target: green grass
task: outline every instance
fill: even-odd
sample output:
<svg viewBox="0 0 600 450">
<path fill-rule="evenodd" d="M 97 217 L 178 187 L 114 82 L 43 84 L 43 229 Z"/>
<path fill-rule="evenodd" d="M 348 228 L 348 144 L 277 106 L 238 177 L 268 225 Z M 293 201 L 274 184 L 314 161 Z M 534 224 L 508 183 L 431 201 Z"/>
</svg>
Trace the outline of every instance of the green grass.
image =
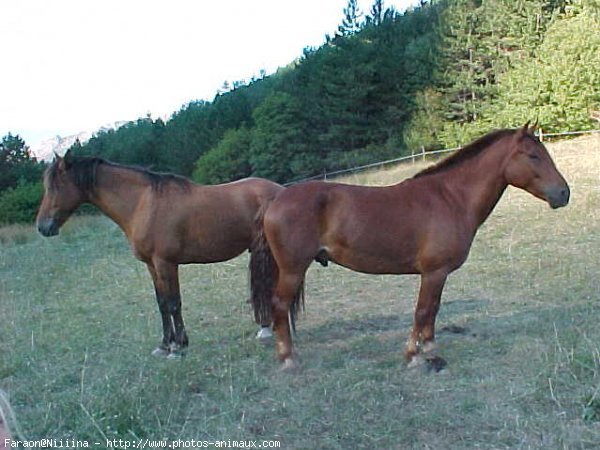
<svg viewBox="0 0 600 450">
<path fill-rule="evenodd" d="M 596 448 L 600 440 L 600 187 L 600 142 L 595 137 L 553 145 L 555 160 L 572 186 L 572 204 L 556 212 L 532 197 L 511 188 L 478 235 L 467 263 L 448 280 L 438 321 L 438 351 L 449 363 L 439 374 L 406 367 L 402 354 L 411 323 L 418 277 L 368 276 L 336 267 L 311 267 L 307 277 L 307 312 L 299 319 L 296 343 L 301 359 L 302 371 L 292 375 L 279 372 L 272 346 L 258 345 L 253 336 L 256 330 L 247 303 L 247 255 L 223 264 L 182 267 L 181 274 L 184 314 L 191 344 L 187 356 L 179 361 L 158 359 L 149 355 L 160 339 L 160 323 L 150 278 L 143 264 L 134 259 L 120 230 L 105 217 L 77 217 L 68 222 L 57 238 L 45 239 L 35 234 L 33 227 L 0 232 L 0 336 L 0 388 L 7 391 L 25 435 L 29 438 L 45 437 L 86 439 L 95 443 L 107 438 L 280 440 L 285 449 L 412 448 Z M 361 182 L 373 184 L 395 182 L 418 168 L 410 165 L 362 176 Z"/>
</svg>

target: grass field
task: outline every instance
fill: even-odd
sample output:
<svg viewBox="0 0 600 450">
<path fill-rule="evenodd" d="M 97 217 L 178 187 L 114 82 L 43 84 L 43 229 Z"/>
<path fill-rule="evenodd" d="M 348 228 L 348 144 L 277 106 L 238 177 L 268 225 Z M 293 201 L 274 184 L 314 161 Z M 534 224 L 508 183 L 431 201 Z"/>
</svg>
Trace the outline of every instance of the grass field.
<svg viewBox="0 0 600 450">
<path fill-rule="evenodd" d="M 138 439 L 279 440 L 284 449 L 407 449 L 600 448 L 600 143 L 598 135 L 549 145 L 558 166 L 570 183 L 573 199 L 568 207 L 554 211 L 529 195 L 511 188 L 478 234 L 467 263 L 448 279 L 438 320 L 438 349 L 449 365 L 439 373 L 407 368 L 402 353 L 410 327 L 418 278 L 363 275 L 337 267 L 311 267 L 307 277 L 307 309 L 298 322 L 297 343 L 303 369 L 293 376 L 279 371 L 272 346 L 259 345 L 254 338 L 255 327 L 247 304 L 247 255 L 225 263 L 181 268 L 184 312 L 191 344 L 186 357 L 180 360 L 157 359 L 149 354 L 160 340 L 160 322 L 150 278 L 143 265 L 134 259 L 120 230 L 105 217 L 79 217 L 68 222 L 58 238 L 42 239 L 31 226 L 0 229 L 0 306 L 1 310 L 0 387 L 8 392 L 25 437 L 86 440 L 106 445 L 106 439 Z M 423 166 L 410 165 L 348 178 L 348 182 L 386 184 L 399 181 Z"/>
</svg>

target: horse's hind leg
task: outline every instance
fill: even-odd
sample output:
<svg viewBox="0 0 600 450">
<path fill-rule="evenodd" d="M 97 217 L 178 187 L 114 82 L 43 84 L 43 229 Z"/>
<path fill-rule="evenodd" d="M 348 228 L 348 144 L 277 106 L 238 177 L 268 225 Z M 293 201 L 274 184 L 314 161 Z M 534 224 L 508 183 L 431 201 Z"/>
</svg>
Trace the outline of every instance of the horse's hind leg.
<svg viewBox="0 0 600 450">
<path fill-rule="evenodd" d="M 284 272 L 280 271 L 273 299 L 272 309 L 273 325 L 273 329 L 276 339 L 276 350 L 278 359 L 283 363 L 283 370 L 294 370 L 297 366 L 297 361 L 292 342 L 289 318 L 290 309 L 293 302 L 296 297 L 303 282 L 304 277 L 303 273 L 297 274 Z"/>
<path fill-rule="evenodd" d="M 161 315 L 163 327 L 163 340 L 161 345 L 152 353 L 157 354 L 170 354 L 175 353 L 188 345 L 188 338 L 185 329 L 181 311 L 181 300 L 178 276 L 178 266 L 176 265 L 159 260 L 147 265 L 154 281 L 157 301 Z"/>
<path fill-rule="evenodd" d="M 414 315 L 414 324 L 407 345 L 405 354 L 406 358 L 409 362 L 418 354 L 420 350 L 427 351 L 433 347 L 435 318 L 439 309 L 442 291 L 448 274 L 444 271 L 431 272 L 421 275 L 421 284 Z"/>
</svg>

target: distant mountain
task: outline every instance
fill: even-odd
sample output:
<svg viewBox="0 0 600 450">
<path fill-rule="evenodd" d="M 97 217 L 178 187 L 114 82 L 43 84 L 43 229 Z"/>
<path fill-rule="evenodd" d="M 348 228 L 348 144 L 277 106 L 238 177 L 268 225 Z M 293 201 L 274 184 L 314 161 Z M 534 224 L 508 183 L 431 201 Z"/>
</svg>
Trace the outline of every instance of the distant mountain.
<svg viewBox="0 0 600 450">
<path fill-rule="evenodd" d="M 78 138 L 82 145 L 84 144 L 96 134 L 103 131 L 116 130 L 128 122 L 125 121 L 119 121 L 105 125 L 94 131 L 85 131 L 72 135 L 63 137 L 58 135 L 52 138 L 43 141 L 35 147 L 30 148 L 33 154 L 38 160 L 48 161 L 52 159 L 55 153 L 62 156 L 76 141 Z"/>
<path fill-rule="evenodd" d="M 31 148 L 33 155 L 39 160 L 44 160 L 48 161 L 52 159 L 55 153 L 61 156 L 79 139 L 82 144 L 88 141 L 93 135 L 91 132 L 82 132 L 77 134 L 65 137 L 59 136 L 58 135 L 52 138 L 42 141 L 38 146 Z"/>
</svg>

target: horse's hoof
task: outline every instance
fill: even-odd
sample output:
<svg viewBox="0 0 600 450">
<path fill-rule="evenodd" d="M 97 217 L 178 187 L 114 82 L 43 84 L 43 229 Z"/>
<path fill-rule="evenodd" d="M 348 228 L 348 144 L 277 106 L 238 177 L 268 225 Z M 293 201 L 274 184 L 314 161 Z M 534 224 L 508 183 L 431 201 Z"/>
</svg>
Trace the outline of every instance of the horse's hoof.
<svg viewBox="0 0 600 450">
<path fill-rule="evenodd" d="M 257 332 L 255 337 L 260 341 L 267 341 L 272 339 L 273 335 L 272 331 L 270 327 L 263 327 Z"/>
<path fill-rule="evenodd" d="M 171 352 L 167 349 L 159 346 L 151 352 L 152 356 L 161 357 L 168 357 L 170 353 Z"/>
<path fill-rule="evenodd" d="M 418 368 L 423 366 L 425 362 L 425 360 L 422 356 L 418 354 L 415 354 L 411 356 L 407 356 L 408 364 L 407 363 L 407 368 L 412 369 Z"/>
<path fill-rule="evenodd" d="M 429 353 L 435 350 L 436 346 L 434 341 L 426 341 L 422 346 L 422 347 L 421 351 L 424 353 Z"/>
<path fill-rule="evenodd" d="M 169 345 L 169 352 L 167 358 L 170 359 L 181 359 L 185 354 L 184 347 L 178 343 L 172 342 Z"/>
<path fill-rule="evenodd" d="M 280 370 L 286 373 L 295 373 L 300 370 L 300 366 L 296 358 L 291 357 L 287 357 L 283 362 Z"/>
<path fill-rule="evenodd" d="M 408 365 L 409 364 L 419 355 L 419 352 L 417 348 L 413 349 L 406 349 L 404 352 L 404 359 Z"/>
<path fill-rule="evenodd" d="M 433 372 L 437 373 L 443 370 L 447 366 L 447 362 L 442 358 L 438 356 L 417 354 L 413 356 L 409 363 L 406 365 L 410 369 L 418 369 L 425 373 Z"/>
</svg>

